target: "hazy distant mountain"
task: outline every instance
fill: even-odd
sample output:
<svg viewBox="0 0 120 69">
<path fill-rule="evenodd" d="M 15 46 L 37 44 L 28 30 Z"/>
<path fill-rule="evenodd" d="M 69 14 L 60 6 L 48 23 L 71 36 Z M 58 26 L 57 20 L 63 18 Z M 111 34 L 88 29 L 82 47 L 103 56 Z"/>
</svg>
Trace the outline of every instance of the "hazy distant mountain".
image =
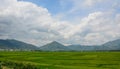
<svg viewBox="0 0 120 69">
<path fill-rule="evenodd" d="M 93 46 L 89 46 L 77 45 L 71 45 L 67 47 L 73 50 L 78 51 L 89 50 L 93 50 L 94 49 Z"/>
<path fill-rule="evenodd" d="M 40 46 L 40 50 L 47 51 L 67 51 L 71 50 L 67 47 L 55 41 L 51 43 L 49 43 L 41 47 Z"/>
<path fill-rule="evenodd" d="M 0 39 L 0 49 L 33 49 L 31 50 L 36 49 L 37 49 L 37 47 L 33 45 L 25 43 L 24 42 L 12 39 L 5 39 L 7 40 Z"/>
<path fill-rule="evenodd" d="M 102 50 L 100 51 L 105 50 L 120 50 L 120 39 L 112 41 L 110 41 L 101 45 L 97 46 L 98 45 L 92 46 L 87 45 L 89 46 L 86 45 L 75 45 L 65 46 L 55 41 L 47 44 L 41 47 L 39 47 L 39 48 L 33 45 L 22 42 L 17 40 L 11 39 L 5 39 L 7 40 L 0 39 L 0 49 L 23 49 L 36 50 L 34 49 L 39 50 L 37 49 L 44 51 L 95 51 Z"/>
<path fill-rule="evenodd" d="M 76 51 L 92 51 L 105 50 L 120 50 L 120 39 L 117 40 L 111 41 L 110 41 L 104 44 L 97 46 L 98 45 L 94 46 L 91 46 L 87 45 L 89 46 L 81 45 L 71 45 L 67 47 L 69 48 Z"/>
<path fill-rule="evenodd" d="M 103 45 L 96 46 L 98 45 L 94 46 L 91 46 L 87 45 L 89 46 L 83 45 L 71 45 L 67 47 L 75 51 L 102 51 L 107 50 L 111 50 L 113 49 L 109 49 L 108 46 L 101 46 Z"/>
<path fill-rule="evenodd" d="M 110 41 L 108 42 L 102 45 L 102 46 L 107 48 L 107 50 L 120 50 L 120 39 L 116 39 L 118 40 Z"/>
<path fill-rule="evenodd" d="M 91 46 L 87 45 L 89 46 L 85 45 L 71 45 L 67 47 L 69 48 L 76 51 L 90 51 L 94 50 L 98 47 L 101 47 L 96 45 L 97 46 Z"/>
</svg>

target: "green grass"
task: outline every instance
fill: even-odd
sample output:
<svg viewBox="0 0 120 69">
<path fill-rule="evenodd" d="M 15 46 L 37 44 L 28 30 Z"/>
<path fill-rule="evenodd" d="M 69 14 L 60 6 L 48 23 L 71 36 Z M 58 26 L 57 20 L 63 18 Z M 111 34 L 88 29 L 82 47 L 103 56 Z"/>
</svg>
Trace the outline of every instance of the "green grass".
<svg viewBox="0 0 120 69">
<path fill-rule="evenodd" d="M 120 69 L 120 52 L 0 52 L 0 61 L 10 61 L 19 63 L 30 64 L 35 65 L 40 69 Z"/>
</svg>

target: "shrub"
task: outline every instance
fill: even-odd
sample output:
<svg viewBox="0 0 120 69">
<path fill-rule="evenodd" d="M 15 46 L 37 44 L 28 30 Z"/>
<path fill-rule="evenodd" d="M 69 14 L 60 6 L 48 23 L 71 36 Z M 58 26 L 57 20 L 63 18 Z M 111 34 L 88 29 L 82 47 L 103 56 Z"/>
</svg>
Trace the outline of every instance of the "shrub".
<svg viewBox="0 0 120 69">
<path fill-rule="evenodd" d="M 0 61 L 0 69 L 2 69 L 2 65 L 3 66 L 14 69 L 38 69 L 37 66 L 31 64 L 21 63 L 14 62 L 10 61 Z"/>
</svg>

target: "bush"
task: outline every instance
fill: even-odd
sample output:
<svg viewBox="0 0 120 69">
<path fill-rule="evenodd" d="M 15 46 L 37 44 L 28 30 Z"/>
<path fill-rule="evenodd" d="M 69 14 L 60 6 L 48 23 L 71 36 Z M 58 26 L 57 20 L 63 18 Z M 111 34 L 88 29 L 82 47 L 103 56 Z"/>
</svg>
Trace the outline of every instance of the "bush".
<svg viewBox="0 0 120 69">
<path fill-rule="evenodd" d="M 20 63 L 9 61 L 0 61 L 0 69 L 2 69 L 2 65 L 3 66 L 14 69 L 38 69 L 37 66 L 30 64 Z"/>
</svg>

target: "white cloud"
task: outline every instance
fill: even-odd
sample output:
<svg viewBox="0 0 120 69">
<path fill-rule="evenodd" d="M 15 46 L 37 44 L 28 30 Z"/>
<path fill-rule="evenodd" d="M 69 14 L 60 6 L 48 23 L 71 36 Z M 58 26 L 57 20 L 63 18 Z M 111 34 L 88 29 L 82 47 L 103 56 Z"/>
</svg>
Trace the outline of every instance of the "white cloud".
<svg viewBox="0 0 120 69">
<path fill-rule="evenodd" d="M 75 24 L 68 21 L 62 21 L 56 18 L 53 18 L 47 9 L 40 6 L 38 6 L 30 2 L 19 1 L 15 0 L 0 0 L 0 38 L 12 38 L 21 40 L 30 43 L 38 45 L 42 45 L 55 40 L 58 41 L 62 42 L 66 44 L 100 44 L 109 40 L 115 39 L 120 37 L 119 28 L 120 30 L 120 14 L 113 12 L 106 11 L 106 12 L 101 11 L 90 13 L 86 16 L 83 18 L 82 18 Z M 101 2 L 101 0 L 95 0 L 97 1 L 91 0 L 85 0 L 84 2 L 90 6 L 94 5 L 96 3 Z M 80 3 L 76 1 L 78 0 L 72 0 L 77 2 L 75 3 Z M 76 5 L 77 6 L 76 9 L 80 6 Z"/>
<path fill-rule="evenodd" d="M 97 39 L 97 45 L 98 44 L 100 44 L 107 41 L 115 39 L 120 37 L 120 35 L 119 31 L 120 33 L 119 29 L 120 29 L 119 25 L 120 23 L 116 20 L 120 20 L 117 16 L 119 16 L 119 14 L 116 14 L 115 17 L 112 17 L 112 14 L 110 14 L 107 12 L 96 12 L 89 14 L 89 16 L 82 19 L 84 20 L 82 22 L 79 27 L 83 30 L 82 31 L 81 33 L 84 33 L 86 31 L 90 33 L 86 34 L 85 38 L 84 36 L 86 42 L 90 43 L 90 42 L 92 43 L 90 44 L 95 44 L 96 42 L 95 42 Z M 83 25 L 84 23 L 84 26 L 81 26 L 81 24 Z M 90 41 L 92 41 L 94 42 L 92 42 Z"/>
<path fill-rule="evenodd" d="M 83 4 L 83 5 L 88 6 L 92 6 L 98 3 L 105 1 L 106 0 L 85 0 Z"/>
<path fill-rule="evenodd" d="M 62 35 L 61 31 L 68 28 L 70 24 L 69 24 L 65 21 L 59 21 L 54 19 L 51 15 L 46 8 L 40 7 L 39 7 L 36 5 L 30 2 L 19 1 L 13 0 L 9 1 L 11 0 L 4 0 L 4 4 L 2 5 L 0 4 L 1 5 L 0 10 L 1 10 L 0 13 L 0 22 L 1 30 L 0 28 L 1 34 L 2 36 L 3 34 L 5 38 L 5 34 L 8 34 L 6 38 L 13 38 L 27 41 L 29 40 L 33 40 L 34 38 L 33 45 L 36 38 L 37 41 L 41 41 L 41 44 L 43 39 L 43 42 L 52 41 L 59 39 L 60 38 L 58 37 Z M 2 2 L 2 0 L 0 2 L 1 4 Z"/>
<path fill-rule="evenodd" d="M 92 8 L 99 3 L 102 3 L 107 1 L 109 0 L 67 0 L 67 2 L 72 2 L 73 6 L 69 13 L 81 12 L 78 10 L 82 10 L 85 9 L 83 10 L 87 9 L 91 9 L 92 6 Z M 66 1 L 62 2 L 63 3 Z M 64 0 L 62 0 L 62 1 L 63 1 Z"/>
<path fill-rule="evenodd" d="M 92 12 L 94 13 L 90 13 L 87 17 L 85 17 L 78 23 L 80 24 L 75 25 L 71 25 L 73 26 L 69 28 L 71 29 L 67 29 L 63 31 L 63 36 L 65 37 L 65 41 L 68 41 L 69 43 L 73 42 L 71 43 L 80 44 L 78 43 L 85 44 L 90 44 L 92 45 L 97 44 L 101 44 L 110 40 L 116 39 L 120 38 L 120 34 L 119 32 L 120 26 L 119 19 L 120 21 L 119 14 L 116 14 L 113 18 L 112 14 L 113 16 L 114 12 L 113 13 L 105 12 Z"/>
</svg>

